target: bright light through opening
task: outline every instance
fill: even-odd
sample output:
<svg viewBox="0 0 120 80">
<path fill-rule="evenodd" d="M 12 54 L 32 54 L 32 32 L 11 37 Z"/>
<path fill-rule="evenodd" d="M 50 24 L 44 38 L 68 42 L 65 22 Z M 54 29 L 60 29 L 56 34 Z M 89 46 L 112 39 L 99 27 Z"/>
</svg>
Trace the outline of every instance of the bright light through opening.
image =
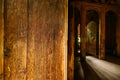
<svg viewBox="0 0 120 80">
<path fill-rule="evenodd" d="M 100 60 L 91 56 L 87 56 L 86 59 L 87 62 L 91 67 L 98 75 L 102 80 L 119 80 L 120 78 L 120 65 L 119 65 L 105 61 L 106 60 Z"/>
<path fill-rule="evenodd" d="M 81 41 L 80 37 L 78 37 L 78 43 L 82 42 Z"/>
</svg>

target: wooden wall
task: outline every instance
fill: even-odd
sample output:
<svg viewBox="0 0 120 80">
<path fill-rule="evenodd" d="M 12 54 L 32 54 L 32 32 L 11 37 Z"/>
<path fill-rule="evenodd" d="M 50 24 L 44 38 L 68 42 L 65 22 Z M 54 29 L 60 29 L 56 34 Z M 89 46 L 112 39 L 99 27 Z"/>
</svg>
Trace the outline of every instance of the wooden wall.
<svg viewBox="0 0 120 80">
<path fill-rule="evenodd" d="M 5 0 L 5 26 L 4 24 L 5 30 L 5 64 L 5 80 L 66 80 L 67 78 L 67 22 L 68 24 L 67 17 L 67 0 Z"/>
</svg>

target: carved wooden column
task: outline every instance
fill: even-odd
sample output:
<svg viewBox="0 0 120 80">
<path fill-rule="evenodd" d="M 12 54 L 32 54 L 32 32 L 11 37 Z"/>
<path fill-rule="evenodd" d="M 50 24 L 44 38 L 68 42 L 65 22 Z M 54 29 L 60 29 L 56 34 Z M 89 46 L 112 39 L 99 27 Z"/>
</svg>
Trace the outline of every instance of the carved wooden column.
<svg viewBox="0 0 120 80">
<path fill-rule="evenodd" d="M 101 13 L 100 23 L 99 34 L 100 38 L 99 39 L 99 49 L 100 47 L 99 52 L 99 58 L 101 59 L 105 59 L 105 10 L 103 9 L 102 8 Z"/>
<path fill-rule="evenodd" d="M 81 34 L 81 59 L 84 60 L 85 60 L 86 54 L 86 11 L 83 7 L 82 9 L 81 20 L 81 32 L 80 30 Z"/>
</svg>

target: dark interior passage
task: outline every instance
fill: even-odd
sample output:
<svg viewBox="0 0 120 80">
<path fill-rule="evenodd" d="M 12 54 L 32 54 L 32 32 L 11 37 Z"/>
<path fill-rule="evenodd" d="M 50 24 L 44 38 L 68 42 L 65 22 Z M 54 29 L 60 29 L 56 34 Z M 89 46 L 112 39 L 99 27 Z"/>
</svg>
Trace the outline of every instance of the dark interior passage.
<svg viewBox="0 0 120 80">
<path fill-rule="evenodd" d="M 117 0 L 115 0 L 115 3 L 111 1 L 114 1 L 112 0 L 108 0 L 111 2 L 109 2 L 105 0 L 71 0 L 69 11 L 71 13 L 67 14 L 69 15 L 68 21 L 69 19 L 68 32 L 68 36 L 72 36 L 71 37 L 68 41 L 69 43 L 71 40 L 71 45 L 67 47 L 71 50 L 67 50 L 69 51 L 69 54 L 71 53 L 74 55 L 69 55 L 67 56 L 73 57 L 70 59 L 75 61 L 73 63 L 71 60 L 71 62 L 74 66 L 70 69 L 71 73 L 74 71 L 74 80 L 119 80 L 120 78 L 120 56 L 119 58 L 120 52 L 120 31 L 119 33 L 120 25 L 120 19 L 119 15 L 120 13 L 118 12 L 119 8 L 114 4 L 117 4 Z M 73 75 L 71 79 L 70 78 L 67 80 L 73 80 Z M 71 47 L 72 45 L 72 49 Z"/>
</svg>

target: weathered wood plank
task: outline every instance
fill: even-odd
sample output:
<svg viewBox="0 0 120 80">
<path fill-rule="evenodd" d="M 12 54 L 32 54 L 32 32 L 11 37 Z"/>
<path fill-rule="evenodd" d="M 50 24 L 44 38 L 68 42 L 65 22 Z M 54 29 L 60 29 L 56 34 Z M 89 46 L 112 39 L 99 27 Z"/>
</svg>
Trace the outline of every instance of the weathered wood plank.
<svg viewBox="0 0 120 80">
<path fill-rule="evenodd" d="M 31 0 L 6 0 L 5 3 L 5 80 L 54 80 L 63 80 L 67 79 L 65 77 L 67 73 L 66 63 L 67 63 L 67 36 L 67 13 L 65 13 L 67 9 L 67 0 L 66 1 L 62 0 L 55 0 L 51 1 L 45 0 L 35 0 L 37 1 Z"/>
<path fill-rule="evenodd" d="M 3 70 L 3 50 L 4 38 L 3 39 L 4 31 L 4 18 L 3 17 L 4 13 L 3 12 L 4 7 L 3 3 L 4 5 L 3 0 L 0 0 L 0 80 L 3 80 L 3 73 L 4 75 Z"/>
<path fill-rule="evenodd" d="M 28 47 L 27 52 L 28 52 L 27 57 L 27 80 L 36 80 L 35 77 L 36 74 L 35 69 L 35 31 L 36 33 L 35 29 L 37 25 L 38 27 L 38 20 L 37 22 L 38 16 L 38 10 L 40 9 L 37 8 L 38 4 L 38 0 L 34 1 L 35 0 L 29 0 L 28 5 L 28 24 L 29 22 L 28 27 L 28 38 L 27 36 L 28 40 L 28 45 L 27 49 Z"/>
<path fill-rule="evenodd" d="M 29 66 L 26 68 L 30 69 L 30 65 L 34 66 L 32 67 L 31 68 L 32 72 L 31 73 L 29 69 L 28 73 L 31 75 L 27 75 L 30 80 L 29 76 L 30 78 L 32 74 L 32 79 L 37 80 L 65 80 L 65 54 L 67 54 L 65 50 L 67 45 L 67 41 L 66 36 L 67 38 L 67 33 L 66 31 L 67 27 L 65 23 L 66 14 L 65 13 L 67 1 L 63 0 L 39 0 L 33 1 L 35 0 L 29 0 L 29 30 L 28 35 L 31 40 L 32 40 L 32 44 L 31 42 L 28 42 L 28 52 Z M 32 56 L 32 60 L 30 59 Z M 33 75 L 34 73 L 34 77 Z M 67 56 L 66 57 L 67 59 Z"/>
<path fill-rule="evenodd" d="M 5 50 L 5 67 L 4 65 L 5 71 L 5 80 L 26 80 L 26 63 L 27 47 L 27 31 L 26 33 L 27 29 L 27 0 L 5 0 L 5 30 L 4 28 L 5 32 L 5 48 L 4 46 Z"/>
</svg>

